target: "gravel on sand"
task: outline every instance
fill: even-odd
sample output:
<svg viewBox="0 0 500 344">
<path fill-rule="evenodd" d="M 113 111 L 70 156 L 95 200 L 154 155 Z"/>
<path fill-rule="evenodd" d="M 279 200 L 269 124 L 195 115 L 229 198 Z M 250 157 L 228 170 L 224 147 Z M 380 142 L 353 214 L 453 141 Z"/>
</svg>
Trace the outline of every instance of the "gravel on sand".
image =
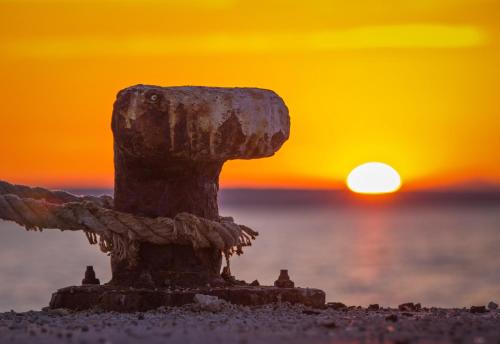
<svg viewBox="0 0 500 344">
<path fill-rule="evenodd" d="M 22 313 L 10 312 L 0 313 L 0 343 L 100 343 L 104 344 L 119 343 L 218 343 L 312 343 L 355 342 L 361 341 L 402 343 L 423 342 L 429 343 L 454 342 L 481 344 L 500 342 L 500 311 L 495 309 L 480 313 L 473 313 L 468 309 L 451 309 L 425 308 L 415 311 L 370 307 L 370 309 L 358 307 L 330 307 L 320 310 L 297 305 L 284 304 L 255 307 L 237 306 L 225 303 L 212 307 L 199 303 L 176 308 L 163 308 L 141 313 L 122 313 L 93 311 L 71 312 L 63 309 L 26 312 Z"/>
</svg>

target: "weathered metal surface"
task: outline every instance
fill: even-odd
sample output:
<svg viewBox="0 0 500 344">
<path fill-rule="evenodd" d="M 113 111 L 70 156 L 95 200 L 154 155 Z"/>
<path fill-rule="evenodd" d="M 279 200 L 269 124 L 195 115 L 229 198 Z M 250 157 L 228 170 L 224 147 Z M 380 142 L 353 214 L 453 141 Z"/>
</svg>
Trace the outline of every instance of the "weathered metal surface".
<svg viewBox="0 0 500 344">
<path fill-rule="evenodd" d="M 137 85 L 125 89 L 119 92 L 115 103 L 113 115 L 113 126 L 115 137 L 115 146 L 130 155 L 142 157 L 148 155 L 165 158 L 175 159 L 223 161 L 231 159 L 250 159 L 272 156 L 289 137 L 290 123 L 288 110 L 282 99 L 273 91 L 255 88 L 228 88 L 187 86 L 183 87 L 165 87 Z"/>
<path fill-rule="evenodd" d="M 307 288 L 288 288 L 240 286 L 216 288 L 201 288 L 172 290 L 166 289 L 136 289 L 107 286 L 92 286 L 77 286 L 63 288 L 54 293 L 50 302 L 50 308 L 64 308 L 74 310 L 83 310 L 95 308 L 107 311 L 130 312 L 145 311 L 163 306 L 180 306 L 194 302 L 194 295 L 199 294 L 216 296 L 231 303 L 241 305 L 262 305 L 271 303 L 284 302 L 303 304 L 311 307 L 320 308 L 325 307 L 325 294 L 322 290 Z"/>
</svg>

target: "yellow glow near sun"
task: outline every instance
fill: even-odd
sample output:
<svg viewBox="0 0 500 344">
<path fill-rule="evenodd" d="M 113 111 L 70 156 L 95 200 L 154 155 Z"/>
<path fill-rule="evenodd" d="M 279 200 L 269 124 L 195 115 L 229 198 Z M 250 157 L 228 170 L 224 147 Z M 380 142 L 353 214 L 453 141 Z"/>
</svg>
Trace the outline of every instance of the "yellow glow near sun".
<svg viewBox="0 0 500 344">
<path fill-rule="evenodd" d="M 351 171 L 347 178 L 347 185 L 350 190 L 357 193 L 370 194 L 390 193 L 398 190 L 401 185 L 401 180 L 400 176 L 396 170 L 387 164 L 378 162 L 369 162 L 360 165 Z"/>
</svg>

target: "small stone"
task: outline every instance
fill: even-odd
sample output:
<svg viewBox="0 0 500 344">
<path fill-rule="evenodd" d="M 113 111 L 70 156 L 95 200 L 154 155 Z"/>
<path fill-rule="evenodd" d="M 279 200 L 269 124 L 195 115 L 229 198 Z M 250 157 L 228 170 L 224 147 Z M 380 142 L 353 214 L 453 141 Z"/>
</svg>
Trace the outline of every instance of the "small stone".
<svg viewBox="0 0 500 344">
<path fill-rule="evenodd" d="M 340 302 L 330 302 L 326 304 L 327 307 L 336 310 L 342 310 L 347 309 L 347 306 L 344 304 Z"/>
<path fill-rule="evenodd" d="M 397 322 L 398 320 L 398 319 L 397 315 L 393 314 L 390 315 L 385 318 L 386 321 Z"/>
<path fill-rule="evenodd" d="M 223 310 L 228 304 L 226 301 L 222 300 L 215 296 L 200 294 L 195 294 L 194 299 L 195 303 L 199 305 L 200 309 L 201 310 L 213 312 L 219 312 Z"/>
<path fill-rule="evenodd" d="M 260 284 L 258 280 L 254 280 L 254 281 L 250 283 L 250 286 L 260 286 Z"/>
<path fill-rule="evenodd" d="M 486 313 L 487 311 L 486 307 L 484 306 L 471 306 L 470 311 L 472 313 Z"/>
<path fill-rule="evenodd" d="M 369 305 L 367 309 L 370 311 L 378 311 L 380 308 L 381 307 L 377 304 L 373 304 Z"/>
<path fill-rule="evenodd" d="M 415 304 L 412 302 L 408 302 L 410 303 L 404 303 L 398 306 L 398 308 L 400 311 L 413 312 L 417 312 L 421 310 L 422 308 L 420 303 Z"/>
<path fill-rule="evenodd" d="M 498 309 L 498 304 L 492 301 L 490 302 L 489 302 L 487 306 L 489 308 L 487 309 L 494 310 Z"/>
<path fill-rule="evenodd" d="M 308 315 L 318 315 L 322 313 L 319 311 L 308 309 L 304 310 L 303 309 L 302 313 Z"/>
</svg>

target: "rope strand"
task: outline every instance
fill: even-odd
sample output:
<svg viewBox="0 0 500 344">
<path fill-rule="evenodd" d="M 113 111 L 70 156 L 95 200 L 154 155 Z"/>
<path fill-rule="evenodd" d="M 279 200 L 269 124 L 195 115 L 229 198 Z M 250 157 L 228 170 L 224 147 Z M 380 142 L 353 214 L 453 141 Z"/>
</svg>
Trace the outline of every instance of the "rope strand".
<svg viewBox="0 0 500 344">
<path fill-rule="evenodd" d="M 147 242 L 160 245 L 173 244 L 190 245 L 197 249 L 212 247 L 218 249 L 228 257 L 233 254 L 241 254 L 243 246 L 250 246 L 258 233 L 245 226 L 236 224 L 232 218 L 222 216 L 218 222 L 196 216 L 188 213 L 180 213 L 173 218 L 160 217 L 156 218 L 149 218 L 112 210 L 113 200 L 110 196 L 95 197 L 91 196 L 80 197 L 61 191 L 54 192 L 40 188 L 32 188 L 20 185 L 15 185 L 0 181 L 0 219 L 13 221 L 29 230 L 38 230 L 56 228 L 63 230 L 83 230 L 90 244 L 98 244 L 103 252 L 110 253 L 121 259 L 134 259 L 134 255 L 137 251 L 137 242 Z"/>
</svg>

